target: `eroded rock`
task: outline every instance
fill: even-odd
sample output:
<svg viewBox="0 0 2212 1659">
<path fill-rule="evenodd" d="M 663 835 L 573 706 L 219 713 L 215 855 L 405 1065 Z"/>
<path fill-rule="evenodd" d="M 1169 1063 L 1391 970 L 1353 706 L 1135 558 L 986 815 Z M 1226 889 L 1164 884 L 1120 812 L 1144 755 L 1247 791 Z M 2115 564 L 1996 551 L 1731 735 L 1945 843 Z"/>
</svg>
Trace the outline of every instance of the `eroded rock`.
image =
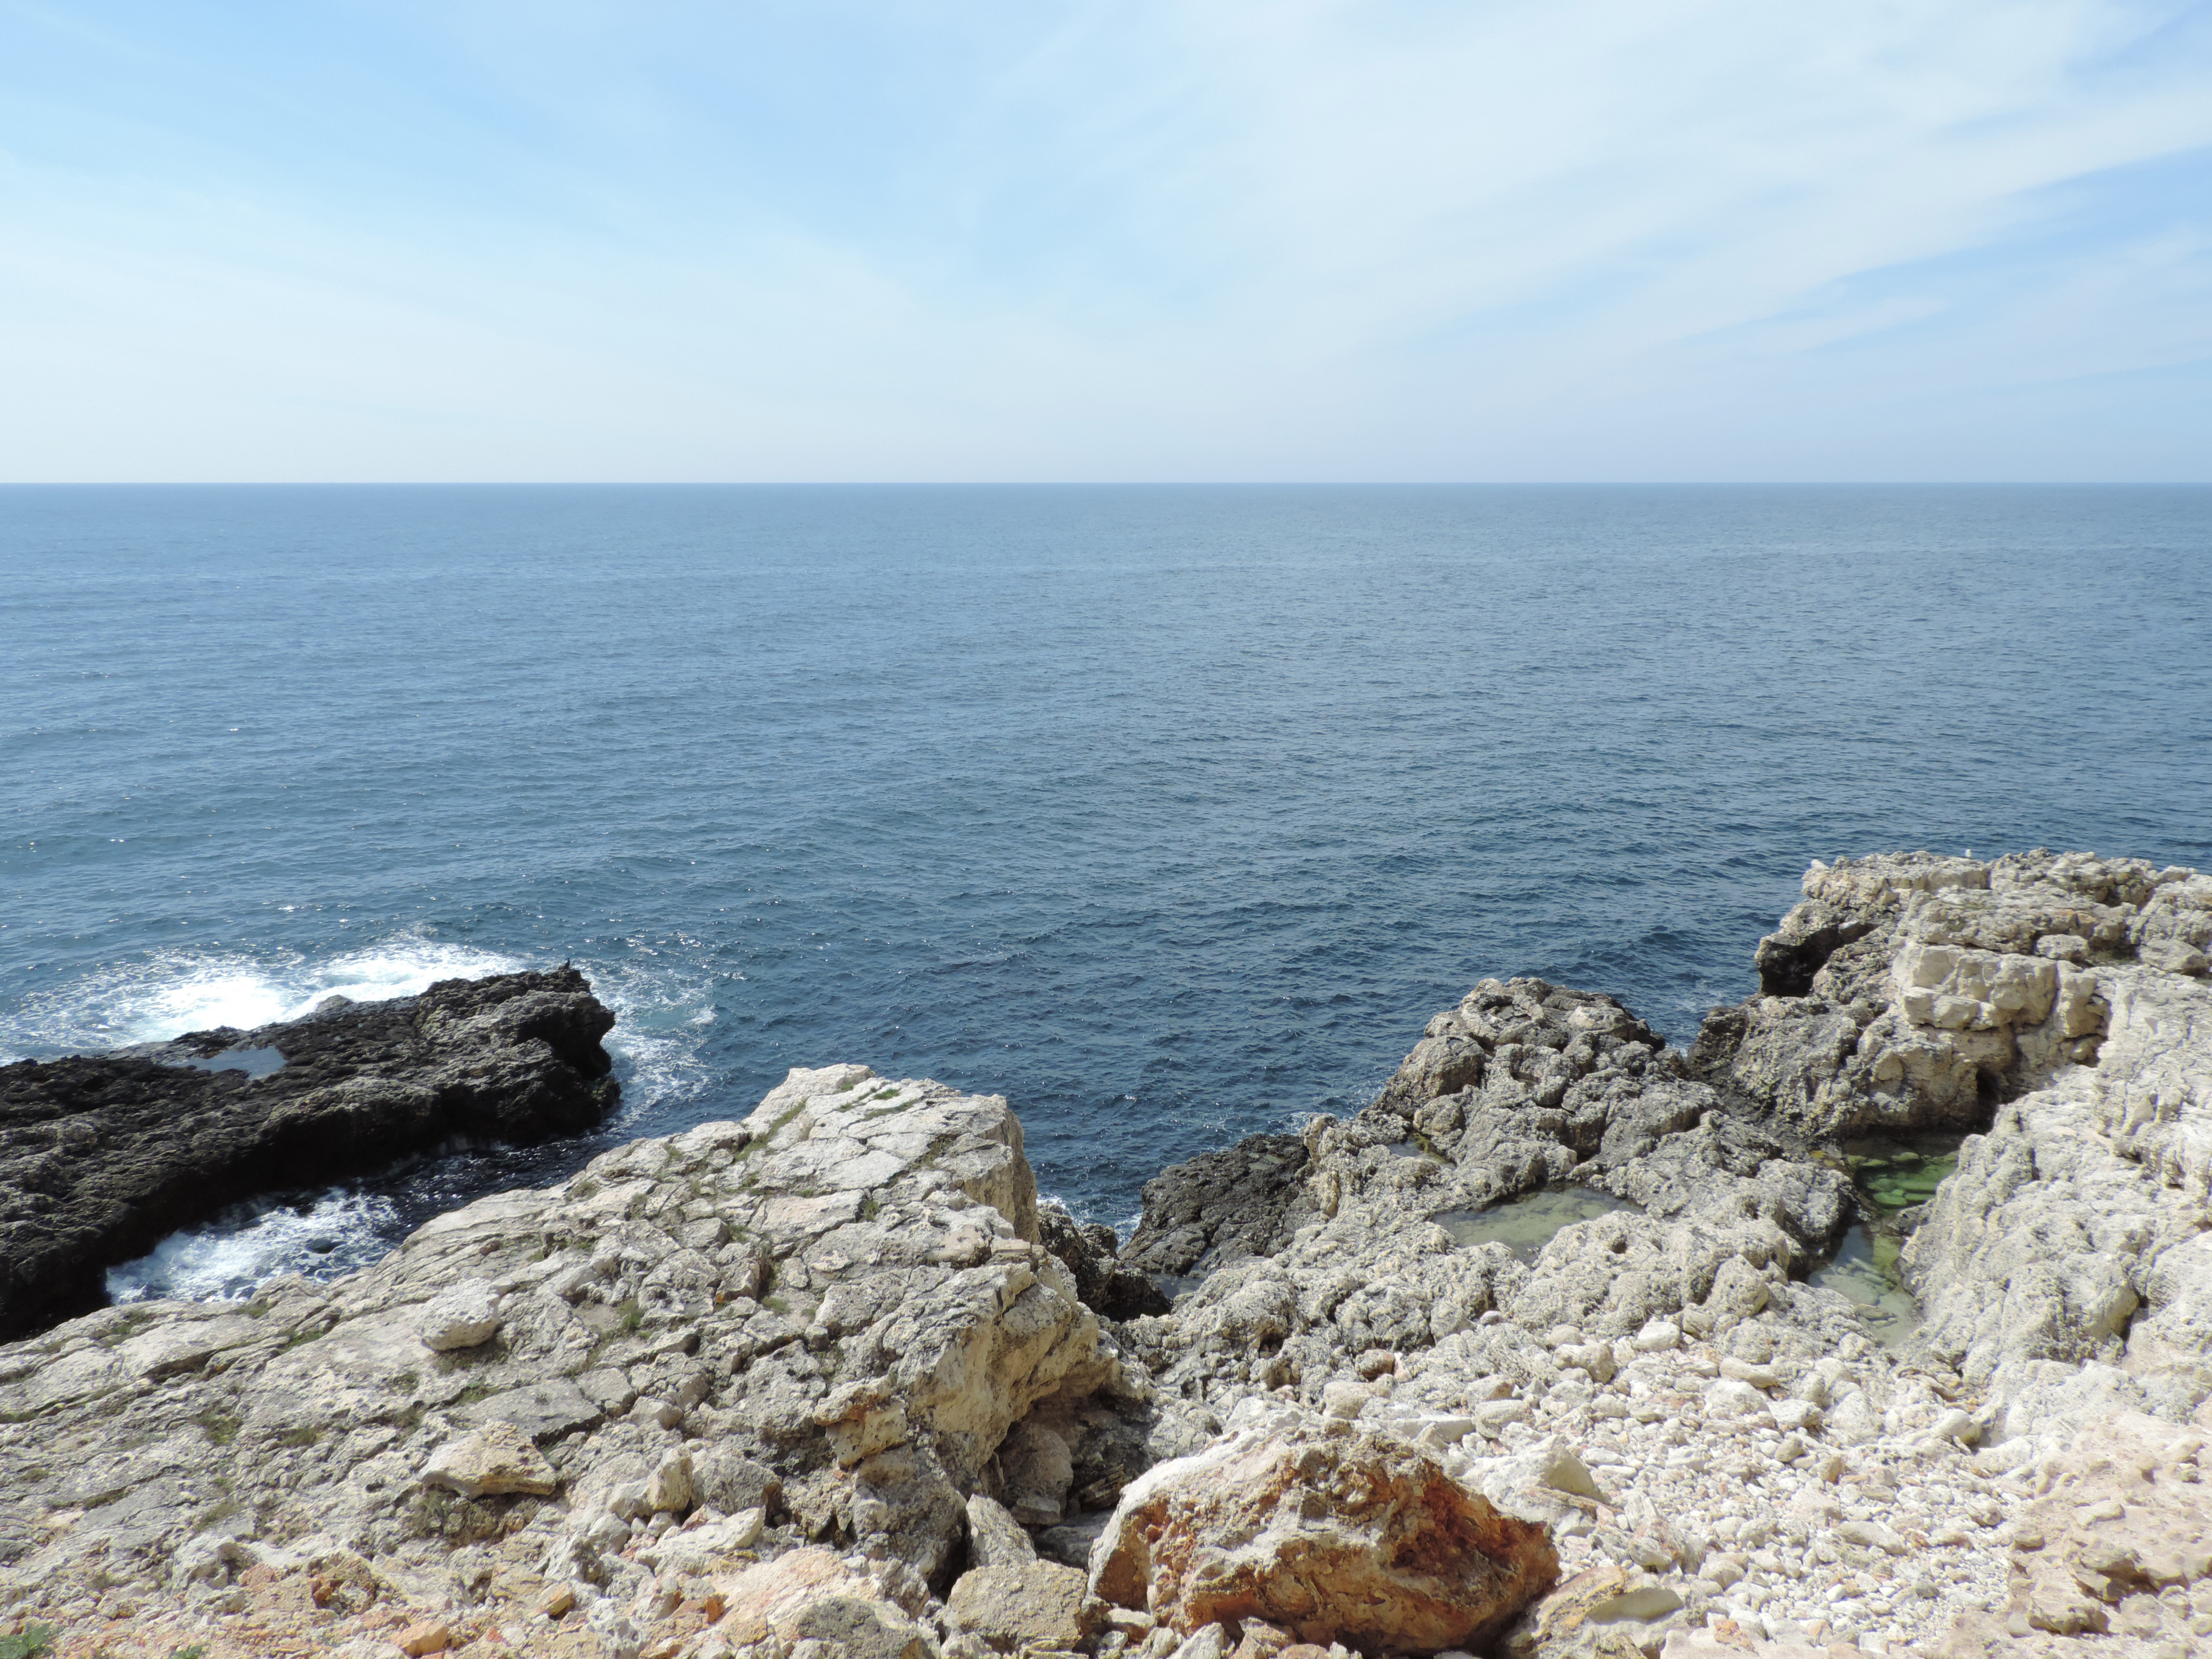
<svg viewBox="0 0 2212 1659">
<path fill-rule="evenodd" d="M 1485 1642 L 1552 1583 L 1558 1560 L 1542 1526 L 1506 1516 L 1453 1480 L 1432 1455 L 1402 1441 L 1346 1426 L 1287 1405 L 1267 1409 L 1256 1401 L 1222 1439 L 1199 1454 L 1159 1465 L 1130 1486 L 1093 1553 L 1090 1577 L 1093 1594 L 1118 1606 L 1145 1608 L 1164 1625 L 1187 1633 L 1225 1619 L 1262 1618 L 1310 1642 L 1424 1653 Z"/>
</svg>

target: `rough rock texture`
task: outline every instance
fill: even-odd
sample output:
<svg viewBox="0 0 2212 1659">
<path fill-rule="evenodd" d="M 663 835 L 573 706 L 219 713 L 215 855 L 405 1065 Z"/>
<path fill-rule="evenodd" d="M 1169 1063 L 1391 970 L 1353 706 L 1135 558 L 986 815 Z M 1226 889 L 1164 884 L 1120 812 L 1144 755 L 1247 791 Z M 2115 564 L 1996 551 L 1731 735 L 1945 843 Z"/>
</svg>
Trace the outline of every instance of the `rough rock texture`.
<svg viewBox="0 0 2212 1659">
<path fill-rule="evenodd" d="M 2131 966 L 2099 973 L 2099 1000 L 2108 1011 L 2097 1066 L 2067 1066 L 2051 1083 L 2000 1109 L 1988 1133 L 1965 1142 L 1957 1172 L 1945 1182 L 1905 1250 L 1905 1267 L 1929 1314 L 1923 1335 L 1930 1348 L 2008 1402 L 2002 1431 L 2031 1433 L 2039 1417 L 2070 1418 L 2068 1398 L 2184 1417 L 2212 1392 L 2212 1237 L 2207 1189 L 2212 1176 L 2212 989 L 2203 980 Z"/>
<path fill-rule="evenodd" d="M 1239 1257 L 1266 1253 L 1279 1245 L 1283 1212 L 1297 1195 L 1308 1149 L 1297 1137 L 1259 1134 L 1164 1170 L 1144 1185 L 1142 1221 L 1120 1257 L 1124 1266 L 1147 1274 L 1188 1275 Z"/>
<path fill-rule="evenodd" d="M 1121 1333 L 1161 1385 L 1225 1415 L 1241 1398 L 1275 1392 L 1438 1449 L 1456 1477 L 1512 1512 L 1552 1523 L 1575 1595 L 1589 1601 L 1605 1572 L 1645 1575 L 1670 1610 L 1593 1622 L 1547 1597 L 1553 1624 L 1516 1636 L 1527 1655 L 1657 1650 L 1712 1620 L 1733 1646 L 1823 1650 L 1842 1632 L 1933 1644 L 1949 1621 L 2005 1606 L 2005 1513 L 2091 1425 L 2126 1407 L 2180 1421 L 2206 1396 L 2212 1285 L 2197 1113 L 2212 1093 L 2202 964 L 2212 884 L 2190 872 L 2039 854 L 1986 864 L 1909 855 L 1814 867 L 1802 905 L 1761 955 L 1767 992 L 1711 1019 L 1692 1054 L 1676 1055 L 1612 1000 L 1530 981 L 1486 981 L 1436 1020 L 1367 1114 L 1309 1126 L 1299 1180 L 1243 1200 L 1234 1180 L 1159 1183 L 1201 1196 L 1155 1231 L 1256 1241 L 1218 1258 L 1167 1318 L 1131 1320 Z M 1893 1352 L 1868 1339 L 1853 1303 L 1803 1281 L 1834 1247 L 1856 1205 L 1837 1138 L 1848 1133 L 1982 1125 L 1914 1237 L 1906 1264 L 1929 1300 L 1925 1331 Z M 1567 1224 L 1534 1248 L 1472 1241 L 1517 1197 L 1581 1186 L 1638 1205 Z"/>
<path fill-rule="evenodd" d="M 2037 1497 L 2012 1522 L 2011 1591 L 2002 1610 L 1960 1620 L 1942 1645 L 1946 1659 L 2064 1654 L 2086 1645 L 2057 1638 L 2093 1635 L 2108 1638 L 2090 1650 L 2119 1657 L 2212 1651 L 2212 1490 L 2203 1467 L 2211 1409 L 2193 1425 L 2179 1425 L 2127 1412 L 2098 1423 L 2046 1464 L 2037 1483 Z"/>
<path fill-rule="evenodd" d="M 1228 1434 L 1198 1454 L 1156 1466 L 1127 1488 L 1092 1554 L 1091 1587 L 1102 1600 L 1144 1611 L 1184 1635 L 1213 1623 L 1257 1617 L 1316 1644 L 1338 1641 L 1370 1650 L 1429 1652 L 1484 1642 L 1553 1583 L 1558 1561 L 1542 1526 L 1502 1515 L 1449 1477 L 1433 1455 L 1417 1446 L 1279 1402 L 1252 1401 L 1231 1419 Z"/>
<path fill-rule="evenodd" d="M 715 1589 L 715 1575 L 816 1540 L 830 1544 L 845 1613 L 793 1612 L 790 1639 L 832 1639 L 904 1655 L 931 1601 L 925 1578 L 951 1571 L 964 1548 L 969 1495 L 1057 1480 L 1109 1507 L 1127 1477 L 1156 1460 L 1146 1436 L 1182 1419 L 1152 1406 L 1037 1234 L 1036 1187 L 1006 1102 L 844 1066 L 796 1072 L 749 1117 L 619 1148 L 556 1188 L 496 1194 L 431 1222 L 374 1269 L 325 1285 L 279 1279 L 248 1306 L 145 1303 L 106 1310 L 0 1352 L 0 1594 L 50 1610 L 173 1608 L 180 1617 L 273 1619 L 339 1562 L 362 1578 L 360 1619 L 407 1608 L 452 1620 L 456 1640 L 513 1622 L 538 1595 L 567 1587 L 568 1653 L 612 1656 L 714 1608 L 755 1607 L 763 1629 L 781 1628 L 773 1585 Z M 468 1346 L 433 1346 L 477 1332 L 495 1296 L 495 1330 Z"/>
<path fill-rule="evenodd" d="M 980 1566 L 961 1577 L 946 1599 L 943 1623 L 949 1636 L 969 1636 L 998 1652 L 1018 1653 L 1034 1649 L 1064 1650 L 1080 1647 L 1101 1624 L 1087 1596 L 1085 1575 L 1079 1569 L 1035 1559 L 1007 1565 Z"/>
<path fill-rule="evenodd" d="M 1120 1243 L 1113 1229 L 1100 1223 L 1080 1224 L 1056 1200 L 1042 1202 L 1039 1207 L 1040 1240 L 1062 1263 L 1073 1277 L 1080 1299 L 1097 1312 L 1114 1319 L 1168 1312 L 1170 1300 L 1152 1279 L 1118 1259 Z"/>
<path fill-rule="evenodd" d="M 463 1135 L 523 1143 L 594 1127 L 614 1108 L 617 1092 L 601 1040 L 615 1022 L 579 971 L 564 969 L 439 983 L 415 998 L 331 1006 L 305 1019 L 244 1032 L 224 1027 L 130 1054 L 0 1066 L 0 1338 L 17 1337 L 100 1304 L 106 1268 L 143 1254 L 172 1231 L 206 1220 L 226 1206 L 266 1191 L 338 1181 Z M 282 1067 L 264 1074 L 196 1069 L 185 1062 L 238 1050 L 281 1053 Z"/>
<path fill-rule="evenodd" d="M 2110 988 L 2130 969 L 2201 979 L 2212 939 L 2212 878 L 2184 869 L 2039 851 L 1984 862 L 1915 854 L 1814 865 L 1802 881 L 1805 899 L 1760 947 L 1762 994 L 1717 1016 L 1700 1036 L 1696 1054 L 1705 1074 L 1814 1133 L 1982 1121 L 1993 1099 L 2036 1088 L 2067 1066 L 2093 1063 L 2107 1030 Z"/>
</svg>

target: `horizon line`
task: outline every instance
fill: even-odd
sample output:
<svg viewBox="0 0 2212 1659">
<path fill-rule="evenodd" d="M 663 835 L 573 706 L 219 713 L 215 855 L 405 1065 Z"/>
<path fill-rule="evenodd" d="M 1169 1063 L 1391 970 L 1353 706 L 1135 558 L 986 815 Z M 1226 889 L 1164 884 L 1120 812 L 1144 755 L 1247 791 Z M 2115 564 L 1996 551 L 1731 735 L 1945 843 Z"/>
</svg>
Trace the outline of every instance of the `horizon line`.
<svg viewBox="0 0 2212 1659">
<path fill-rule="evenodd" d="M 1827 479 L 0 479 L 0 489 L 2212 489 L 2212 479 L 1895 479 L 1875 478 Z"/>
</svg>

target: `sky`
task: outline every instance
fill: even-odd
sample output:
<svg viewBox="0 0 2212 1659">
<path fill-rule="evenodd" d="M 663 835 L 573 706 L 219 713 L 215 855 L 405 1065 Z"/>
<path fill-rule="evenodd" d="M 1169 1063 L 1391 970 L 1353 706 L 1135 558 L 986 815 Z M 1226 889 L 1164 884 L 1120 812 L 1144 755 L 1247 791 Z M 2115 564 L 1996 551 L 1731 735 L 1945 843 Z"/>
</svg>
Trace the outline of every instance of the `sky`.
<svg viewBox="0 0 2212 1659">
<path fill-rule="evenodd" d="M 0 481 L 2212 480 L 2212 5 L 2064 0 L 1766 0 L 942 1 L 622 0 L 0 0 Z"/>
</svg>

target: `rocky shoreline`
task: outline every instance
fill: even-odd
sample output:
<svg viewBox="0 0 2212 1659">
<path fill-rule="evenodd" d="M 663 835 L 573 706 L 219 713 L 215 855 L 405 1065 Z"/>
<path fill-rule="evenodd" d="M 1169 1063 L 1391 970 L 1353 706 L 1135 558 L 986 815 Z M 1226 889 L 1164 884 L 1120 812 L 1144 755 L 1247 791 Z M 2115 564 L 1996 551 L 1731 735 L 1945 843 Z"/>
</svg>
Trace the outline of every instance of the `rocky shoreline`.
<svg viewBox="0 0 2212 1659">
<path fill-rule="evenodd" d="M 207 1221 L 228 1205 L 273 1190 L 329 1184 L 464 1137 L 522 1145 L 595 1127 L 614 1109 L 619 1094 L 601 1041 L 615 1021 L 578 970 L 563 969 L 438 983 L 416 997 L 359 1004 L 332 996 L 307 1018 L 246 1030 L 222 1028 L 119 1054 L 0 1066 L 0 1338 L 15 1338 L 100 1305 L 106 1269 L 143 1254 L 169 1233 Z"/>
<path fill-rule="evenodd" d="M 68 1655 L 516 1653 L 595 1659 L 981 1659 L 990 1654 L 1195 1659 L 1486 1652 L 1527 1659 L 1663 1654 L 2184 1655 L 2212 1650 L 2212 1509 L 2199 1462 L 2212 1421 L 2212 878 L 2124 860 L 2035 854 L 1985 862 L 1904 854 L 1821 865 L 1758 958 L 1762 989 L 1678 1052 L 1605 995 L 1492 980 L 1437 1017 L 1368 1111 L 1215 1152 L 1156 1177 L 1127 1247 L 1040 1202 L 1007 1103 L 848 1065 L 796 1071 L 745 1118 L 617 1148 L 557 1188 L 491 1196 L 429 1223 L 374 1268 L 327 1285 L 279 1279 L 248 1304 L 143 1304 L 96 1311 L 0 1350 L 0 1605 Z M 1853 1298 L 1813 1281 L 1853 1229 L 1893 1246 L 1923 1320 L 1886 1345 Z M 1923 1206 L 1883 1212 L 1869 1182 L 1885 1143 L 1957 1135 L 1956 1164 Z"/>
</svg>

